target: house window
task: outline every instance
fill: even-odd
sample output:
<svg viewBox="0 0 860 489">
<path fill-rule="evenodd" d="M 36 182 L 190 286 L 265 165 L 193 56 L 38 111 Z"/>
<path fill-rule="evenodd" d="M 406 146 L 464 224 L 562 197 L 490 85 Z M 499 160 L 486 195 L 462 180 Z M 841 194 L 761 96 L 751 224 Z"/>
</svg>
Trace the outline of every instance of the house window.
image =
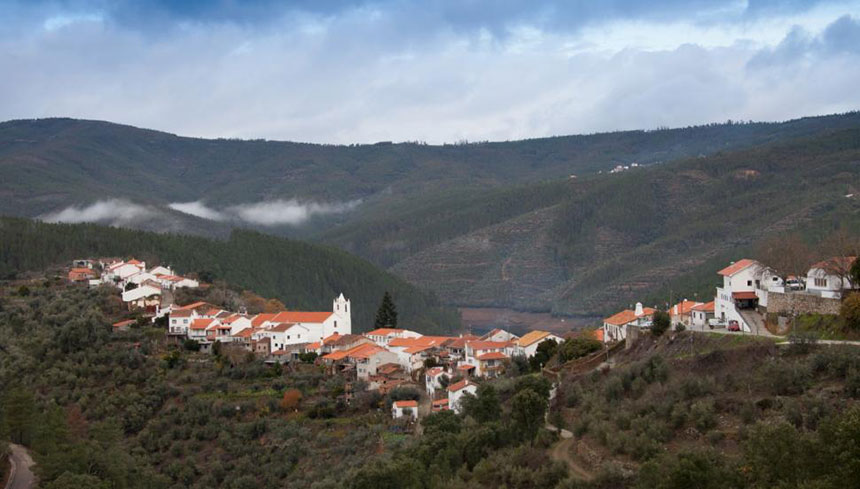
<svg viewBox="0 0 860 489">
<path fill-rule="evenodd" d="M 348 305 L 345 305 L 344 311 L 347 312 L 348 312 Z"/>
<path fill-rule="evenodd" d="M 334 324 L 334 328 L 337 328 L 337 322 L 335 319 Z"/>
<path fill-rule="evenodd" d="M 828 280 L 825 278 L 815 278 L 814 281 L 816 287 L 825 287 L 825 289 L 828 285 Z"/>
<path fill-rule="evenodd" d="M 752 281 L 750 280 L 747 281 L 747 286 L 751 286 L 752 285 Z"/>
</svg>

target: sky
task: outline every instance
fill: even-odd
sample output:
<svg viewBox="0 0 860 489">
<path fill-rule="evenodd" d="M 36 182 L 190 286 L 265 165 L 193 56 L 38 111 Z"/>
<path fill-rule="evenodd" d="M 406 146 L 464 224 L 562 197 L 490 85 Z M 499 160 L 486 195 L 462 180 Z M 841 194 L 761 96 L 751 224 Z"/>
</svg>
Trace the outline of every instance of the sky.
<svg viewBox="0 0 860 489">
<path fill-rule="evenodd" d="M 673 0 L 635 1 L 388 0 L 357 2 L 344 0 L 250 1 L 84 0 L 0 0 L 0 120 L 59 116 L 113 121 L 191 136 L 287 140 L 342 144 L 384 141 L 424 141 L 430 143 L 516 139 L 617 130 L 683 126 L 731 120 L 779 120 L 860 109 L 860 1 L 749 0 L 745 1 Z"/>
</svg>

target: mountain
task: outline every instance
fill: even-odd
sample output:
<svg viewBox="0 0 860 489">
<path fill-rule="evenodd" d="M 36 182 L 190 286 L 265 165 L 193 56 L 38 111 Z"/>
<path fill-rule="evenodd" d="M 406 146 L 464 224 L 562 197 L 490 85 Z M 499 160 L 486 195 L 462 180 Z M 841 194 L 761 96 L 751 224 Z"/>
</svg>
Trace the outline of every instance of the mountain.
<svg viewBox="0 0 860 489">
<path fill-rule="evenodd" d="M 409 281 L 437 291 L 444 301 L 462 305 L 505 307 L 570 314 L 597 314 L 640 300 L 665 302 L 673 292 L 712 294 L 717 270 L 727 262 L 754 251 L 759 241 L 796 230 L 814 244 L 838 228 L 860 236 L 860 129 L 855 128 L 654 166 L 635 168 L 616 174 L 594 175 L 473 194 L 462 194 L 410 208 L 370 222 L 357 221 L 329 232 L 324 238 L 358 253 L 378 259 L 388 253 L 400 257 L 391 269 Z"/>
<path fill-rule="evenodd" d="M 714 282 L 713 269 L 752 250 L 760 239 L 791 230 L 803 231 L 812 243 L 837 226 L 856 232 L 857 203 L 846 194 L 857 194 L 857 146 L 860 112 L 775 123 L 730 123 L 684 128 L 555 137 L 520 141 L 432 146 L 414 143 L 337 146 L 286 142 L 195 139 L 103 122 L 60 119 L 9 121 L 0 125 L 0 213 L 26 217 L 44 216 L 73 206 L 102 202 L 92 213 L 104 222 L 162 232 L 188 233 L 228 239 L 236 227 L 326 243 L 358 255 L 423 288 L 435 291 L 444 303 L 584 315 L 602 313 L 637 300 L 664 301 L 676 294 L 708 293 Z M 219 214 L 218 221 L 181 212 L 168 204 L 198 201 Z M 296 211 L 299 215 L 291 226 L 237 216 L 250 204 L 267 219 Z M 267 207 L 269 203 L 291 201 L 293 207 Z M 631 167 L 620 173 L 608 173 L 619 163 Z"/>
<path fill-rule="evenodd" d="M 182 273 L 196 273 L 246 289 L 263 296 L 279 298 L 289 309 L 330 310 L 332 299 L 342 292 L 353 302 L 353 323 L 357 332 L 372 329 L 375 313 L 385 291 L 391 291 L 400 313 L 400 324 L 424 332 L 449 332 L 457 328 L 459 321 L 456 311 L 441 307 L 436 299 L 366 261 L 335 248 L 265 235 L 256 232 L 235 230 L 226 241 L 183 235 L 162 234 L 86 224 L 49 224 L 13 218 L 0 218 L 0 277 L 7 278 L 24 271 L 42 270 L 50 266 L 65 265 L 75 258 L 107 256 L 136 257 L 151 263 L 159 261 L 174 266 Z"/>
</svg>

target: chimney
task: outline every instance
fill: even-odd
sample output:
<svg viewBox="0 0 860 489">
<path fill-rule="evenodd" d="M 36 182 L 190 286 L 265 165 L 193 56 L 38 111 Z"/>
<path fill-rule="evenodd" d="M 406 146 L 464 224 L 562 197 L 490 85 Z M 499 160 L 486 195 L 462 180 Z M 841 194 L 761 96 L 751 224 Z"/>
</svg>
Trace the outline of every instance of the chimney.
<svg viewBox="0 0 860 489">
<path fill-rule="evenodd" d="M 643 313 L 643 306 L 641 302 L 637 302 L 636 304 L 635 311 L 635 315 L 637 316 L 641 316 Z"/>
</svg>

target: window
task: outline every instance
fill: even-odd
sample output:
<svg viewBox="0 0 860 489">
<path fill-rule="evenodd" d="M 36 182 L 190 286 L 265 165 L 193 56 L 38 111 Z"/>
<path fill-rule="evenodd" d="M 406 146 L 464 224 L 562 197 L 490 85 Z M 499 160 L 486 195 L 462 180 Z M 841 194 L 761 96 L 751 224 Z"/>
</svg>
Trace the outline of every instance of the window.
<svg viewBox="0 0 860 489">
<path fill-rule="evenodd" d="M 816 287 L 825 287 L 825 289 L 828 285 L 828 280 L 825 278 L 815 278 L 814 281 Z"/>
<path fill-rule="evenodd" d="M 747 281 L 747 286 L 751 286 L 752 285 L 752 281 L 750 280 Z"/>
<path fill-rule="evenodd" d="M 334 324 L 334 328 L 337 328 L 337 322 L 335 319 Z"/>
<path fill-rule="evenodd" d="M 348 305 L 345 305 L 344 310 L 346 312 L 348 312 Z"/>
</svg>

